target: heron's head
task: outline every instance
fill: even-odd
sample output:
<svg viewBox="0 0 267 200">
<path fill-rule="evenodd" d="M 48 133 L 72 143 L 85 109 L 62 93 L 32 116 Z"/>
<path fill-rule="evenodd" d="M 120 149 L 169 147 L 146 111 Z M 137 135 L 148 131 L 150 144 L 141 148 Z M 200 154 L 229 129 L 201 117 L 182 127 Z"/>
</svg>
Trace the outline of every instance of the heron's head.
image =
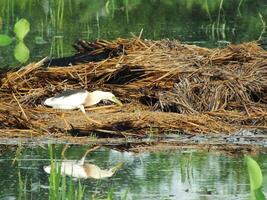
<svg viewBox="0 0 267 200">
<path fill-rule="evenodd" d="M 97 103 L 101 101 L 102 100 L 108 100 L 117 104 L 121 106 L 122 106 L 122 105 L 121 101 L 116 98 L 115 95 L 110 92 L 97 91 L 93 91 L 95 92 L 92 92 L 90 96 L 94 99 L 94 102 L 98 102 Z"/>
</svg>

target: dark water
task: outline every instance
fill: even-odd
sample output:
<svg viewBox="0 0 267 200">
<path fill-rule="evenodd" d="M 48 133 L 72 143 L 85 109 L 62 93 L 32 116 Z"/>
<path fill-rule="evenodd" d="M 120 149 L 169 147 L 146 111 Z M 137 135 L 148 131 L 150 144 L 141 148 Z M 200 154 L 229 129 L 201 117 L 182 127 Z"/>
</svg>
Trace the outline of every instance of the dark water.
<svg viewBox="0 0 267 200">
<path fill-rule="evenodd" d="M 114 199 L 120 199 L 128 190 L 127 199 L 135 200 L 142 199 L 182 199 L 211 199 L 248 199 L 249 195 L 249 181 L 246 167 L 242 156 L 228 156 L 217 153 L 213 153 L 193 151 L 164 151 L 156 153 L 143 153 L 139 154 L 127 153 L 121 153 L 117 151 L 103 148 L 91 153 L 87 157 L 87 161 L 95 164 L 102 168 L 108 168 L 119 162 L 123 162 L 124 166 L 111 178 L 101 180 L 87 179 L 80 182 L 85 186 L 85 199 L 90 199 L 93 194 L 99 197 L 107 197 L 107 193 L 111 188 L 114 192 Z M 22 150 L 19 162 L 19 168 L 17 163 L 12 167 L 12 160 L 15 156 L 15 149 L 9 149 L 2 152 L 0 158 L 0 164 L 1 168 L 0 173 L 0 199 L 17 199 L 19 193 L 18 180 L 19 170 L 23 179 L 27 178 L 27 199 L 48 199 L 49 188 L 48 175 L 43 171 L 42 166 L 50 164 L 49 153 L 46 147 L 29 147 Z M 71 146 L 65 153 L 66 158 L 76 160 L 81 158 L 88 147 Z M 262 169 L 264 177 L 264 186 L 267 182 L 267 154 L 261 154 L 254 157 L 258 162 Z M 54 151 L 57 159 L 60 159 L 60 153 L 63 147 L 58 144 Z M 267 192 L 266 186 L 264 191 Z"/>
<path fill-rule="evenodd" d="M 239 43 L 258 39 L 265 35 L 265 26 L 264 24 L 267 20 L 267 5 L 266 0 L 158 0 L 148 0 L 144 1 L 138 0 L 0 0 L 0 34 L 6 34 L 13 35 L 13 26 L 16 21 L 21 18 L 25 18 L 31 23 L 31 30 L 25 41 L 25 42 L 31 53 L 31 60 L 38 60 L 46 56 L 53 56 L 58 57 L 71 54 L 72 50 L 71 44 L 78 38 L 89 40 L 102 39 L 114 39 L 118 37 L 131 38 L 132 34 L 138 35 L 143 28 L 142 38 L 155 39 L 161 39 L 165 38 L 176 39 L 186 43 L 195 43 L 199 45 L 211 47 L 224 46 L 230 43 Z M 15 44 L 8 47 L 0 47 L 0 66 L 15 65 L 16 63 L 13 57 L 13 51 Z"/>
</svg>

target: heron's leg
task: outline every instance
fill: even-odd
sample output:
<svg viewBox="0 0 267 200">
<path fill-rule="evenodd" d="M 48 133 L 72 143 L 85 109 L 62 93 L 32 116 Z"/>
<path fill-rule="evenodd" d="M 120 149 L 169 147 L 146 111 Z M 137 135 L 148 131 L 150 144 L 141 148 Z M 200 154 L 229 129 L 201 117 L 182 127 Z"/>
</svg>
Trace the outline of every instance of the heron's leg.
<svg viewBox="0 0 267 200">
<path fill-rule="evenodd" d="M 85 109 L 83 105 L 80 105 L 79 107 L 81 111 L 85 114 L 86 114 Z"/>
<path fill-rule="evenodd" d="M 82 105 L 80 105 L 79 108 L 83 113 L 88 121 L 98 124 L 102 125 L 103 124 L 95 120 L 89 118 L 86 113 L 85 110 L 84 106 Z"/>
<path fill-rule="evenodd" d="M 94 147 L 87 150 L 82 158 L 79 162 L 79 164 L 83 165 L 86 157 L 88 154 L 88 153 L 92 152 L 101 147 L 102 146 L 98 145 Z"/>
</svg>

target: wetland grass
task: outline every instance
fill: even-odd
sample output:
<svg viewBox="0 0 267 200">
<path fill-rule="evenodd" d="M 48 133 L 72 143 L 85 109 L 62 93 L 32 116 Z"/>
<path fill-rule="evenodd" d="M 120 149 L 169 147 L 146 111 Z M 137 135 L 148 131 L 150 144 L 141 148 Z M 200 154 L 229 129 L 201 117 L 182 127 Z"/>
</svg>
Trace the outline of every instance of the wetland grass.
<svg viewBox="0 0 267 200">
<path fill-rule="evenodd" d="M 12 166 L 16 162 L 17 167 L 18 169 L 17 173 L 18 181 L 17 199 L 22 200 L 33 199 L 37 191 L 48 190 L 45 194 L 49 200 L 66 200 L 64 199 L 73 200 L 81 200 L 85 199 L 100 200 L 111 200 L 115 199 L 114 189 L 110 188 L 106 191 L 101 191 L 97 188 L 101 182 L 99 179 L 95 190 L 90 189 L 86 188 L 85 183 L 79 179 L 74 179 L 65 175 L 61 175 L 61 162 L 55 159 L 55 152 L 54 145 L 48 144 L 48 152 L 50 159 L 51 170 L 49 176 L 47 176 L 48 180 L 48 187 L 43 187 L 44 183 L 41 184 L 40 182 L 37 184 L 35 189 L 33 190 L 32 182 L 34 178 L 30 175 L 24 175 L 25 172 L 21 172 L 21 155 L 23 149 L 21 145 L 17 148 Z M 127 200 L 127 190 L 121 197 L 122 200 Z M 63 157 L 66 146 L 64 147 L 61 155 Z M 87 153 L 94 150 L 99 147 L 95 147 L 97 148 L 90 149 Z"/>
<path fill-rule="evenodd" d="M 18 183 L 19 181 L 18 190 L 18 199 L 21 200 L 26 200 L 28 199 L 27 188 L 27 178 L 26 176 L 23 181 L 23 177 L 21 175 L 20 171 L 18 171 Z"/>
<path fill-rule="evenodd" d="M 62 167 L 54 160 L 53 149 L 52 145 L 48 145 L 49 150 L 51 169 L 49 179 L 49 200 L 63 200 L 67 199 L 72 200 L 80 200 L 84 199 L 83 197 L 85 188 L 81 183 L 79 180 L 78 183 L 73 181 L 73 179 L 69 178 L 68 178 L 64 175 L 62 176 L 60 172 L 61 171 L 60 167 Z"/>
<path fill-rule="evenodd" d="M 234 2 L 218 0 L 211 1 L 203 0 L 175 1 L 148 2 L 123 0 L 95 1 L 89 4 L 84 0 L 73 1 L 69 0 L 48 1 L 32 0 L 25 0 L 21 1 L 13 0 L 4 0 L 0 2 L 0 13 L 2 20 L 2 27 L 1 34 L 9 34 L 11 26 L 15 23 L 16 19 L 22 16 L 30 20 L 32 29 L 36 31 L 30 33 L 30 38 L 35 38 L 36 40 L 27 39 L 29 43 L 29 47 L 35 47 L 34 51 L 30 49 L 33 60 L 41 55 L 49 55 L 49 47 L 43 43 L 54 43 L 54 37 L 65 37 L 56 45 L 51 45 L 53 56 L 58 56 L 64 44 L 64 51 L 65 55 L 71 53 L 71 47 L 70 42 L 78 38 L 86 38 L 90 40 L 103 37 L 104 38 L 129 37 L 129 30 L 137 34 L 143 27 L 145 37 L 158 39 L 164 37 L 173 38 L 177 38 L 178 32 L 192 33 L 195 42 L 199 42 L 203 45 L 211 46 L 218 45 L 217 40 L 223 46 L 230 43 L 234 40 L 235 42 L 246 41 L 253 36 L 253 38 L 262 38 L 263 31 L 259 12 L 265 22 L 266 10 L 264 7 L 256 9 L 256 3 L 246 2 L 242 0 Z M 149 33 L 151 20 L 147 15 L 153 14 L 153 10 L 157 5 L 159 8 L 158 12 L 162 14 L 162 18 L 156 18 L 153 33 Z M 1 55 L 4 59 L 0 60 L 0 65 L 14 65 L 8 49 L 1 50 Z M 165 19 L 173 18 L 171 24 L 174 23 L 172 28 L 179 31 L 170 34 L 164 31 L 169 29 Z M 137 18 L 138 23 L 134 23 L 135 12 L 147 13 L 144 17 Z M 195 30 L 188 30 L 183 28 L 188 24 L 194 24 Z M 239 30 L 246 30 L 245 33 L 240 33 L 236 41 L 234 34 Z M 190 14 L 197 9 L 197 15 L 201 16 L 200 21 L 195 19 L 195 15 Z M 186 44 L 193 41 L 184 35 Z M 249 14 L 244 14 L 248 6 L 254 8 L 249 10 Z M 78 23 L 73 24 L 73 19 L 77 19 Z M 203 34 L 203 40 L 198 36 Z M 81 26 L 86 28 L 81 30 Z M 181 21 L 181 17 L 185 19 Z M 248 36 L 246 32 L 251 34 Z"/>
<path fill-rule="evenodd" d="M 72 200 L 80 200 L 87 199 L 85 193 L 85 188 L 86 190 L 84 183 L 83 183 L 79 180 L 81 179 L 75 180 L 72 178 L 65 175 L 61 175 L 61 163 L 57 161 L 57 163 L 54 158 L 54 153 L 53 147 L 52 145 L 48 145 L 49 152 L 50 158 L 50 163 L 51 169 L 49 179 L 49 200 L 63 200 L 67 199 Z M 104 196 L 106 196 L 107 197 L 103 197 L 102 191 L 100 196 L 97 192 L 93 192 L 90 199 L 95 200 L 113 200 L 115 197 L 114 191 L 111 187 Z M 85 156 L 92 151 L 93 151 L 100 147 L 98 146 L 95 147 L 88 150 L 87 151 L 84 156 Z M 121 199 L 126 200 L 127 198 L 127 190 L 123 195 Z M 65 151 L 68 146 L 65 146 L 61 154 L 63 156 Z M 97 187 L 95 191 L 98 191 Z"/>
<path fill-rule="evenodd" d="M 17 162 L 18 170 L 18 199 L 21 200 L 26 200 L 28 199 L 27 186 L 27 176 L 25 177 L 22 176 L 20 171 L 21 163 L 20 159 L 22 150 L 23 149 L 22 145 L 19 145 L 16 150 L 15 157 L 12 162 L 12 165 L 14 165 L 16 161 Z"/>
</svg>

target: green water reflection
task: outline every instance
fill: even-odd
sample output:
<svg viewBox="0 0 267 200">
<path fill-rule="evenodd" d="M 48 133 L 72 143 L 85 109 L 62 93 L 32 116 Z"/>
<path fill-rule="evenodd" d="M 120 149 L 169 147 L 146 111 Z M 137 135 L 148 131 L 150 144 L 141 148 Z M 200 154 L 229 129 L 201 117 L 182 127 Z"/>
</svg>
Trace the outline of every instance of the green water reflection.
<svg viewBox="0 0 267 200">
<path fill-rule="evenodd" d="M 243 156 L 238 156 L 232 157 L 214 153 L 191 151 L 173 151 L 153 153 L 144 153 L 136 155 L 127 152 L 123 153 L 113 150 L 102 148 L 88 155 L 87 161 L 95 164 L 102 168 L 107 168 L 119 162 L 123 161 L 124 165 L 114 176 L 108 179 L 99 180 L 89 179 L 80 181 L 85 187 L 85 199 L 90 199 L 93 193 L 98 196 L 105 197 L 110 189 L 114 190 L 115 199 L 119 199 L 128 191 L 127 199 L 230 199 L 248 199 L 249 195 L 249 183 L 247 171 L 243 161 Z M 21 173 L 23 178 L 27 177 L 27 195 L 33 199 L 48 199 L 49 188 L 48 175 L 44 172 L 42 166 L 50 164 L 48 149 L 33 147 L 22 150 L 20 160 L 20 166 L 11 166 L 12 160 L 15 154 L 15 150 L 9 150 L 1 154 L 0 161 L 1 170 L 0 171 L 0 199 L 16 199 L 18 196 L 18 170 Z M 65 156 L 69 159 L 77 159 L 81 158 L 87 147 L 74 146 L 67 150 Z M 262 169 L 264 176 L 265 193 L 266 192 L 267 176 L 267 154 L 260 154 L 256 158 Z M 62 146 L 57 146 L 55 153 L 59 160 Z"/>
<path fill-rule="evenodd" d="M 180 40 L 187 43 L 197 43 L 203 46 L 222 46 L 231 43 L 238 43 L 257 39 L 265 34 L 265 23 L 267 20 L 267 4 L 265 0 L 195 0 L 149 0 L 145 1 L 137 0 L 0 0 L 0 33 L 7 34 L 12 34 L 12 28 L 16 20 L 20 18 L 26 18 L 31 24 L 31 31 L 29 35 L 26 39 L 26 43 L 30 50 L 32 60 L 37 60 L 48 55 L 57 57 L 71 54 L 72 50 L 71 45 L 76 39 L 81 38 L 89 40 L 95 40 L 96 38 L 109 39 L 113 39 L 119 37 L 131 38 L 131 33 L 138 35 L 143 28 L 143 38 L 156 39 L 168 38 Z M 12 53 L 14 47 L 0 48 L 0 66 L 7 65 L 15 62 Z"/>
</svg>

